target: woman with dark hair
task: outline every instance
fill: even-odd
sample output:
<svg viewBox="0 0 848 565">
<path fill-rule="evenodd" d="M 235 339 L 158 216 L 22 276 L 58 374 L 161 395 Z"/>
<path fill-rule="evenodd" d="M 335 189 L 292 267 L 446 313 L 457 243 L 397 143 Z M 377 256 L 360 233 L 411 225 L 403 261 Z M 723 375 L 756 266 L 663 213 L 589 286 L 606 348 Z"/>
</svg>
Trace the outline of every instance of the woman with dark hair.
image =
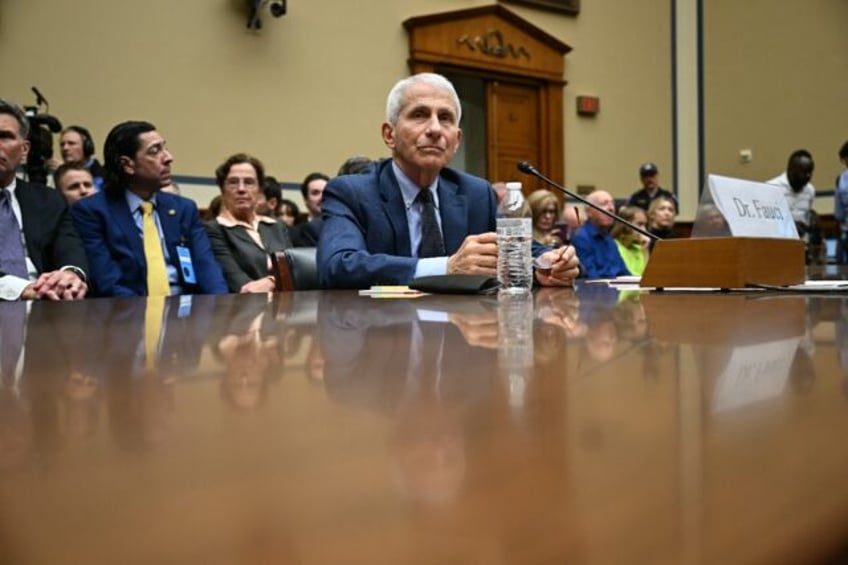
<svg viewBox="0 0 848 565">
<path fill-rule="evenodd" d="M 279 207 L 280 215 L 280 219 L 290 228 L 303 222 L 303 220 L 300 215 L 300 210 L 296 203 L 288 199 L 281 199 Z"/>
<path fill-rule="evenodd" d="M 271 253 L 292 247 L 286 227 L 273 218 L 257 215 L 255 211 L 259 193 L 264 181 L 264 167 L 257 158 L 241 153 L 231 156 L 216 170 L 216 180 L 221 192 L 221 210 L 217 217 L 207 222 L 206 227 L 215 257 L 221 265 L 230 291 L 242 293 L 257 292 L 270 292 L 275 290 L 275 282 L 271 270 Z"/>
</svg>

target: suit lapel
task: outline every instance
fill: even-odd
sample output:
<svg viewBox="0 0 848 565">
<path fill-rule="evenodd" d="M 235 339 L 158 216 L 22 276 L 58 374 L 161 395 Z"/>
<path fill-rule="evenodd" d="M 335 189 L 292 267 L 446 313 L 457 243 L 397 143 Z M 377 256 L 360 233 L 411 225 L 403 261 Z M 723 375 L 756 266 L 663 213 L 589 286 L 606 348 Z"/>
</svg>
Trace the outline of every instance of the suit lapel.
<svg viewBox="0 0 848 565">
<path fill-rule="evenodd" d="M 118 197 L 106 197 L 107 204 L 110 209 L 110 216 L 123 234 L 129 244 L 131 253 L 142 270 L 146 270 L 146 263 L 144 255 L 143 240 L 126 200 L 122 194 Z"/>
<path fill-rule="evenodd" d="M 438 185 L 439 209 L 446 253 L 451 254 L 458 250 L 468 232 L 467 217 L 467 206 L 466 199 L 458 195 L 458 188 L 456 184 L 440 176 Z"/>
<path fill-rule="evenodd" d="M 282 250 L 286 247 L 285 242 L 278 236 L 279 232 L 275 229 L 275 226 L 260 221 L 259 224 L 258 229 L 261 239 L 265 246 L 264 252 L 267 254 Z"/>
<path fill-rule="evenodd" d="M 411 244 L 406 211 L 401 191 L 391 165 L 392 160 L 388 159 L 383 164 L 380 173 L 380 195 L 383 205 L 384 212 L 394 232 L 395 250 L 396 255 L 412 256 Z"/>
</svg>

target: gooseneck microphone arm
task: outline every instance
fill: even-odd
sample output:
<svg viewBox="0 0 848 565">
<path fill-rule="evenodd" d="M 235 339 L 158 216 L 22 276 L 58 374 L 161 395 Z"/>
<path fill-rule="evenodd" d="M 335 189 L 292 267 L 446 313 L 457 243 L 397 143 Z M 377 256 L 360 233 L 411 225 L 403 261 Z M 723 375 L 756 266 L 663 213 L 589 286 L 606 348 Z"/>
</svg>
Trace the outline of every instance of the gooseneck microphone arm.
<svg viewBox="0 0 848 565">
<path fill-rule="evenodd" d="M 556 183 L 541 173 L 532 165 L 528 162 L 523 160 L 517 163 L 517 169 L 522 172 L 536 177 L 549 185 L 554 187 L 568 196 L 573 198 L 598 211 L 610 218 L 626 225 L 635 231 L 653 240 L 657 240 L 661 238 L 638 226 L 616 214 L 612 213 L 593 203 L 587 199 L 569 190 L 563 186 Z"/>
</svg>

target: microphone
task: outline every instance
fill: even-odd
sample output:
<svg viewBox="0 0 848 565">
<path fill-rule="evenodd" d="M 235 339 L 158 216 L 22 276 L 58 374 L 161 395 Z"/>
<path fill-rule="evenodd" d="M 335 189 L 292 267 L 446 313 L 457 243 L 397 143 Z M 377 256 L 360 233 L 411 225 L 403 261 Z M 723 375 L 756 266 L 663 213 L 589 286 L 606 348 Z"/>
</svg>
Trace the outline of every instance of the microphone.
<svg viewBox="0 0 848 565">
<path fill-rule="evenodd" d="M 568 196 L 573 198 L 598 211 L 610 218 L 626 225 L 635 231 L 653 240 L 659 240 L 661 238 L 638 226 L 616 214 L 612 213 L 593 203 L 587 199 L 569 190 L 565 187 L 558 184 L 541 173 L 531 164 L 525 160 L 517 162 L 517 169 L 524 173 L 535 177 L 552 186 Z"/>
<path fill-rule="evenodd" d="M 49 103 L 43 95 L 36 86 L 31 87 L 32 92 L 36 95 L 36 104 L 40 106 L 42 104 L 49 108 Z"/>
</svg>

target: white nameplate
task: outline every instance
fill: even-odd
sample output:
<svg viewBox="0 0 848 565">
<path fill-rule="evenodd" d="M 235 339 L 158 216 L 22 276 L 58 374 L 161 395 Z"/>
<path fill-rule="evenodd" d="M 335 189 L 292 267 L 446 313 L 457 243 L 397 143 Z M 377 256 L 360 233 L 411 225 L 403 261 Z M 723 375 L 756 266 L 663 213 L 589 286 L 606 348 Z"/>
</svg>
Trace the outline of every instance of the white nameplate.
<svg viewBox="0 0 848 565">
<path fill-rule="evenodd" d="M 733 236 L 762 237 L 795 239 L 799 237 L 791 214 L 781 188 L 772 185 L 716 175 L 708 175 L 708 186 L 714 202 L 725 219 Z"/>
</svg>

